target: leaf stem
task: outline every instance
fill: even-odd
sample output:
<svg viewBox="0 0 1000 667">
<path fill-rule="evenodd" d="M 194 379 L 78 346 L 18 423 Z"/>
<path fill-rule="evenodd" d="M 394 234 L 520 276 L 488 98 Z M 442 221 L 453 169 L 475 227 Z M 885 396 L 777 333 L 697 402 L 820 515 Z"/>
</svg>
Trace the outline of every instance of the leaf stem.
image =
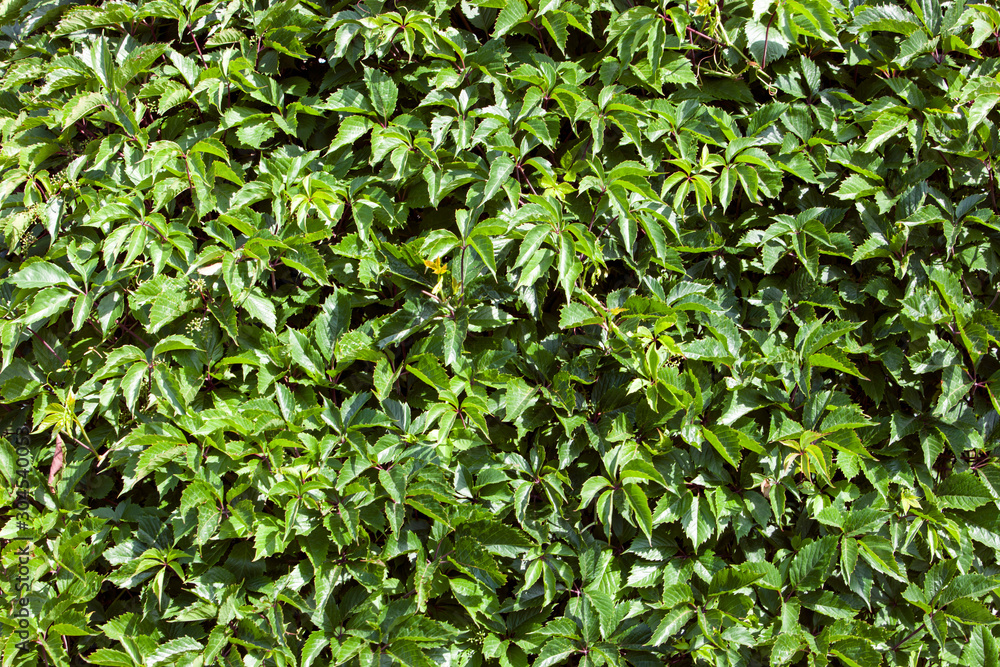
<svg viewBox="0 0 1000 667">
<path fill-rule="evenodd" d="M 734 45 L 718 40 L 718 39 L 701 32 L 687 25 L 686 28 L 689 33 L 705 39 L 716 44 L 717 45 L 731 48 L 735 51 L 747 62 L 751 62 L 750 58 L 748 57 Z M 673 18 L 668 16 L 667 20 L 673 23 Z"/>
<path fill-rule="evenodd" d="M 205 57 L 196 39 L 193 31 L 193 27 L 189 25 L 189 32 L 191 36 L 192 41 L 199 55 L 202 62 L 203 66 L 208 67 Z"/>
<path fill-rule="evenodd" d="M 612 224 L 618 219 L 618 216 L 616 215 L 607 223 L 601 231 L 595 238 L 595 243 L 600 239 L 610 226 Z"/>
<path fill-rule="evenodd" d="M 189 168 L 187 156 L 186 154 L 182 156 L 184 162 L 185 170 L 189 186 L 189 190 L 191 190 L 193 195 L 193 184 Z"/>
<path fill-rule="evenodd" d="M 925 628 L 927 620 L 932 618 L 936 614 L 937 610 L 933 611 L 928 618 L 928 619 L 924 621 L 912 632 L 890 649 L 890 651 L 894 652 L 901 646 L 918 634 L 920 630 Z"/>
<path fill-rule="evenodd" d="M 987 309 L 989 310 L 992 309 L 997 300 L 998 297 L 1000 297 L 1000 286 L 998 286 L 997 291 L 990 304 Z"/>
<path fill-rule="evenodd" d="M 65 362 L 55 350 L 49 345 L 47 341 L 38 336 L 38 335 L 31 327 L 25 326 L 26 329 L 31 333 L 34 338 L 38 340 L 56 357 L 60 364 L 64 364 Z"/>
<path fill-rule="evenodd" d="M 147 348 L 151 347 L 151 345 L 139 336 L 132 331 L 124 322 L 120 322 L 117 324 L 126 330 L 126 331 L 140 342 Z"/>
<path fill-rule="evenodd" d="M 769 30 L 771 26 L 776 15 L 775 11 L 771 16 L 767 25 L 765 32 L 765 36 L 763 56 L 760 65 L 761 68 L 765 67 L 767 63 L 767 54 L 769 43 Z"/>
<path fill-rule="evenodd" d="M 545 55 L 551 57 L 544 40 L 540 29 L 533 18 L 529 23 L 533 27 L 537 34 L 539 42 L 542 47 L 543 51 Z"/>
</svg>

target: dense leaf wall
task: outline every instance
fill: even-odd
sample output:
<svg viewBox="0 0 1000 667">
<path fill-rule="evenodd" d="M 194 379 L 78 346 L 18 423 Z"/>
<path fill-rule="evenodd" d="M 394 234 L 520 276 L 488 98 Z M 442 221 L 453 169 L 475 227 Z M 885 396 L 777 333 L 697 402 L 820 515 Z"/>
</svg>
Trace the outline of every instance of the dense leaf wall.
<svg viewBox="0 0 1000 667">
<path fill-rule="evenodd" d="M 83 4 L 69 0 L 3 0 L 0 9 L 1 427 L 22 432 L 0 443 L 0 494 L 9 506 L 26 490 L 25 524 L 11 510 L 2 524 L 3 568 L 16 572 L 23 537 L 31 538 L 27 592 L 5 576 L 3 666 L 86 664 L 131 666 L 526 665 L 996 665 L 1000 474 L 996 463 L 999 228 L 996 197 L 1000 87 L 1000 14 L 990 3 L 832 0 L 458 0 L 400 3 L 293 0 L 158 0 Z M 19 646 L 17 612 L 29 616 L 30 640 Z"/>
</svg>

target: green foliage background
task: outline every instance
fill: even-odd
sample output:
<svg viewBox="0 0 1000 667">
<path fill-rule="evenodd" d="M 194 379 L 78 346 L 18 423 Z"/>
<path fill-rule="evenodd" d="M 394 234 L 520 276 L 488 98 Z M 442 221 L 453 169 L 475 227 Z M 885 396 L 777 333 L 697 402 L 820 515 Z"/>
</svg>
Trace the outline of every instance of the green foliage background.
<svg viewBox="0 0 1000 667">
<path fill-rule="evenodd" d="M 2 666 L 88 664 L 116 666 L 549 665 L 996 665 L 1000 474 L 997 464 L 998 226 L 996 190 L 1000 88 L 1000 14 L 990 3 L 832 0 L 435 0 L 409 3 L 235 0 L 160 0 L 82 4 L 68 0 L 0 1 L 0 194 L 3 428 L 31 427 L 31 526 L 20 532 L 11 510 L 0 528 L 6 574 L 17 570 L 16 535 L 32 535 L 31 645 L 19 649 L 6 613 Z M 10 506 L 18 479 L 14 447 L 0 441 L 0 496 Z M 17 604 L 11 575 L 0 586 L 7 612 Z"/>
</svg>

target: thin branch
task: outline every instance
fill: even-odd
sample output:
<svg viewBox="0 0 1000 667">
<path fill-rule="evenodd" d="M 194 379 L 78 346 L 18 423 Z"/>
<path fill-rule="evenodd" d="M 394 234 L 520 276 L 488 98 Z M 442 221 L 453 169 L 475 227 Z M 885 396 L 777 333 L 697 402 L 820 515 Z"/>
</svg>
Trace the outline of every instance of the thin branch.
<svg viewBox="0 0 1000 667">
<path fill-rule="evenodd" d="M 595 238 L 595 242 L 600 239 L 610 226 L 612 224 L 618 219 L 618 216 L 616 215 L 606 224 L 599 234 Z"/>
<path fill-rule="evenodd" d="M 202 62 L 203 66 L 208 67 L 205 57 L 196 39 L 193 31 L 193 27 L 189 26 L 189 31 L 193 42 Z"/>
<path fill-rule="evenodd" d="M 588 232 L 592 230 L 594 223 L 596 219 L 597 211 L 600 203 L 605 195 L 606 191 L 605 189 L 601 194 L 594 206 L 594 210 L 592 216 L 592 218 L 588 226 Z"/>
<path fill-rule="evenodd" d="M 530 180 L 524 170 L 523 166 L 517 163 L 516 168 L 519 173 L 524 176 L 525 183 L 527 184 L 532 193 L 537 196 L 537 192 L 534 188 L 530 181 Z"/>
<path fill-rule="evenodd" d="M 534 20 L 532 20 L 529 22 L 536 32 L 541 46 L 545 55 L 551 57 L 548 50 L 546 45 L 542 34 L 538 26 Z"/>
<path fill-rule="evenodd" d="M 142 338 L 135 333 L 123 322 L 119 322 L 118 325 L 125 329 L 126 333 L 127 332 L 148 348 L 152 346 Z"/>
<path fill-rule="evenodd" d="M 900 646 L 904 644 L 918 634 L 920 630 L 924 629 L 926 624 L 926 620 L 912 632 L 908 635 L 902 640 L 890 649 L 890 651 L 895 652 Z M 933 618 L 936 611 L 935 611 L 927 618 Z"/>
<path fill-rule="evenodd" d="M 27 326 L 24 327 L 32 334 L 35 339 L 40 341 L 57 359 L 61 363 L 59 364 L 64 364 L 65 362 L 55 350 L 31 328 Z"/>
<path fill-rule="evenodd" d="M 992 309 L 997 300 L 998 297 L 1000 297 L 1000 287 L 999 285 L 996 293 L 987 309 L 989 310 Z"/>
<path fill-rule="evenodd" d="M 699 31 L 689 26 L 686 26 L 687 31 L 690 33 L 708 40 L 720 46 L 725 46 L 727 45 L 717 39 Z M 673 19 L 669 15 L 665 17 L 669 22 L 674 23 Z"/>
<path fill-rule="evenodd" d="M 767 56 L 769 37 L 769 30 L 771 26 L 776 15 L 776 12 L 771 14 L 772 15 L 768 22 L 765 34 L 764 48 L 762 61 L 760 64 L 761 68 L 765 67 L 767 63 Z"/>
</svg>

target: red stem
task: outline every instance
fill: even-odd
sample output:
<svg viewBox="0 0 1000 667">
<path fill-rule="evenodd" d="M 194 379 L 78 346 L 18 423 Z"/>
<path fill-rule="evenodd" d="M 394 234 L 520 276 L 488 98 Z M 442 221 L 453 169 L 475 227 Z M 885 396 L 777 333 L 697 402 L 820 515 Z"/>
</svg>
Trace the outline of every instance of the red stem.
<svg viewBox="0 0 1000 667">
<path fill-rule="evenodd" d="M 62 364 L 66 363 L 56 352 L 45 340 L 38 336 L 36 332 L 29 327 L 24 327 L 31 333 L 33 337 L 40 341 L 58 360 Z"/>
<path fill-rule="evenodd" d="M 764 49 L 762 62 L 760 63 L 760 67 L 763 68 L 766 66 L 768 46 L 769 34 L 769 30 L 776 15 L 776 11 L 770 18 L 766 28 L 765 35 Z"/>
<path fill-rule="evenodd" d="M 207 67 L 207 64 L 203 53 L 196 39 L 193 31 L 193 27 L 189 27 L 189 31 L 191 35 L 192 41 L 197 51 L 204 66 Z"/>
</svg>

